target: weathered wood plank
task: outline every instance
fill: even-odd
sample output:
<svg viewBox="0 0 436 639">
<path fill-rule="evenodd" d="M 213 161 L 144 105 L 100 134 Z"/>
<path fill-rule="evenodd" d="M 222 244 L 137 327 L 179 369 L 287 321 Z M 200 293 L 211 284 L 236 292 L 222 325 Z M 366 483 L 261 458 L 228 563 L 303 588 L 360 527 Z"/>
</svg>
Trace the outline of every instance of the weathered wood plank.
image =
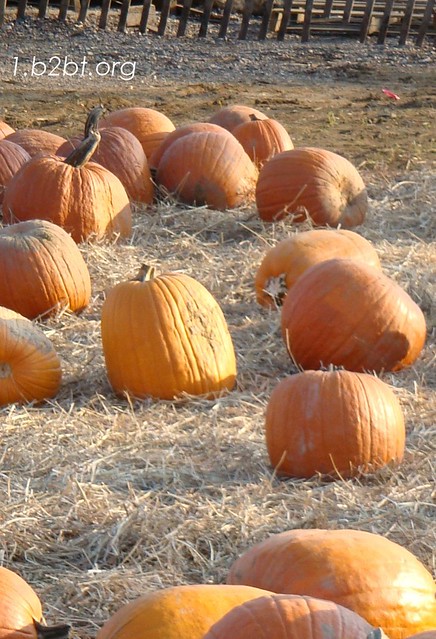
<svg viewBox="0 0 436 639">
<path fill-rule="evenodd" d="M 265 40 L 268 30 L 271 18 L 272 11 L 274 3 L 274 0 L 267 0 L 264 6 L 264 11 L 258 35 L 258 40 Z"/>
<path fill-rule="evenodd" d="M 233 5 L 233 0 L 226 0 L 221 21 L 220 29 L 218 34 L 218 38 L 225 38 L 227 33 L 228 26 L 230 21 L 231 13 Z"/>
<path fill-rule="evenodd" d="M 308 42 L 310 37 L 310 31 L 312 18 L 313 4 L 313 0 L 306 0 L 305 10 L 304 15 L 304 20 L 303 24 L 301 42 Z"/>
<path fill-rule="evenodd" d="M 19 20 L 24 18 L 27 6 L 27 0 L 19 0 L 18 2 L 17 15 L 17 19 Z"/>
<path fill-rule="evenodd" d="M 247 36 L 249 24 L 250 19 L 252 15 L 254 3 L 254 0 L 245 0 L 244 8 L 242 14 L 242 20 L 240 30 L 238 35 L 238 39 L 245 40 Z"/>
<path fill-rule="evenodd" d="M 181 37 L 185 35 L 187 25 L 189 17 L 192 4 L 192 0 L 183 0 L 183 6 L 179 21 L 177 33 L 177 37 Z"/>
<path fill-rule="evenodd" d="M 38 11 L 38 17 L 39 19 L 43 19 L 46 17 L 48 5 L 48 0 L 40 0 Z"/>
<path fill-rule="evenodd" d="M 161 10 L 161 16 L 159 22 L 157 31 L 158 35 L 164 35 L 168 19 L 171 6 L 171 0 L 163 0 Z"/>
<path fill-rule="evenodd" d="M 391 14 L 395 0 L 386 0 L 385 8 L 381 22 L 380 28 L 378 36 L 378 41 L 377 39 L 378 44 L 384 44 L 386 39 Z"/>
<path fill-rule="evenodd" d="M 419 30 L 416 39 L 416 46 L 421 47 L 423 43 L 426 34 L 432 18 L 436 5 L 436 0 L 428 0 L 427 3 Z"/>
<path fill-rule="evenodd" d="M 408 0 L 402 22 L 401 28 L 400 30 L 399 45 L 404 45 L 406 42 L 408 36 L 412 18 L 414 6 L 415 4 L 415 0 Z"/>
<path fill-rule="evenodd" d="M 69 4 L 69 0 L 61 0 L 60 5 L 59 13 L 58 17 L 59 21 L 65 21 L 67 16 L 68 8 Z"/>
<path fill-rule="evenodd" d="M 5 18 L 6 2 L 8 0 L 0 0 L 0 26 L 3 26 Z"/>
<path fill-rule="evenodd" d="M 86 19 L 88 8 L 89 8 L 90 0 L 80 0 L 80 9 L 79 14 L 77 20 L 79 22 L 84 23 Z"/>
<path fill-rule="evenodd" d="M 293 3 L 293 0 L 284 0 L 283 15 L 281 24 L 277 34 L 277 41 L 283 41 L 285 36 L 288 25 L 290 21 L 291 12 Z"/>
<path fill-rule="evenodd" d="M 100 16 L 98 26 L 98 28 L 103 30 L 105 29 L 107 25 L 108 15 L 111 3 L 111 0 L 102 0 L 102 3 Z"/>
<path fill-rule="evenodd" d="M 343 21 L 346 23 L 350 22 L 354 6 L 354 0 L 346 0 L 343 16 Z"/>
<path fill-rule="evenodd" d="M 200 27 L 198 35 L 201 38 L 206 37 L 210 18 L 213 4 L 213 0 L 205 0 L 203 7 L 203 15 L 202 15 Z"/>
<path fill-rule="evenodd" d="M 123 0 L 122 2 L 119 20 L 118 22 L 117 31 L 120 32 L 125 32 L 126 30 L 127 19 L 130 6 L 131 2 L 131 0 Z"/>
<path fill-rule="evenodd" d="M 325 0 L 325 5 L 323 13 L 323 17 L 325 18 L 329 18 L 331 15 L 334 0 Z"/>
<path fill-rule="evenodd" d="M 367 38 L 370 25 L 374 8 L 375 0 L 367 0 L 366 6 L 362 20 L 359 39 L 361 43 L 365 42 Z"/>
</svg>

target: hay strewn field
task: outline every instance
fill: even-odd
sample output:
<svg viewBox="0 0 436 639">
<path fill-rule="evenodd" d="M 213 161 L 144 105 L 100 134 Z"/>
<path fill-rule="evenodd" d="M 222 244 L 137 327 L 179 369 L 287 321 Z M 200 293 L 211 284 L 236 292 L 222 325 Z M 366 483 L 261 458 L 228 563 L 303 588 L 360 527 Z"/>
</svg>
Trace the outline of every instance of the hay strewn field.
<svg viewBox="0 0 436 639">
<path fill-rule="evenodd" d="M 407 421 L 407 455 L 402 466 L 348 481 L 324 482 L 319 477 L 310 481 L 277 479 L 268 463 L 263 434 L 264 411 L 273 386 L 287 374 L 295 371 L 282 343 L 278 314 L 261 309 L 254 300 L 254 274 L 266 249 L 296 230 L 285 223 L 264 226 L 253 209 L 222 213 L 202 209 L 186 209 L 167 201 L 151 212 L 135 209 L 134 235 L 130 241 L 89 243 L 81 246 L 93 279 L 92 304 L 79 317 L 65 312 L 41 325 L 61 355 L 64 374 L 63 387 L 56 400 L 40 406 L 11 406 L 0 409 L 1 439 L 0 495 L 2 500 L 0 534 L 2 564 L 18 572 L 34 586 L 43 601 L 47 623 L 67 622 L 73 625 L 73 636 L 90 639 L 110 614 L 145 591 L 175 584 L 224 582 L 230 564 L 245 548 L 273 533 L 296 527 L 355 528 L 379 533 L 409 548 L 434 572 L 436 543 L 435 504 L 436 393 L 435 388 L 435 231 L 436 187 L 433 171 L 425 167 L 395 177 L 363 172 L 371 197 L 370 215 L 358 232 L 375 244 L 385 271 L 410 292 L 426 314 L 428 333 L 426 346 L 415 366 L 402 372 L 383 376 L 399 396 Z M 238 356 L 238 384 L 234 392 L 217 400 L 155 401 L 129 402 L 115 398 L 106 378 L 100 338 L 100 310 L 107 289 L 132 275 L 144 261 L 159 269 L 183 271 L 201 281 L 219 301 L 228 321 Z"/>
</svg>

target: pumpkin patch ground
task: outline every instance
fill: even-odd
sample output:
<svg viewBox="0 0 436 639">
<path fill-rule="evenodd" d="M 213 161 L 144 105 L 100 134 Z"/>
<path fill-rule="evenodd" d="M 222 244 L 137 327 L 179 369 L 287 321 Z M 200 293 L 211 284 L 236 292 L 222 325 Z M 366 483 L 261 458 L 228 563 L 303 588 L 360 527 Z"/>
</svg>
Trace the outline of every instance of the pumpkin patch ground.
<svg viewBox="0 0 436 639">
<path fill-rule="evenodd" d="M 225 584 L 231 564 L 248 548 L 274 534 L 293 529 L 355 529 L 379 534 L 409 549 L 431 573 L 435 564 L 436 533 L 434 504 L 436 384 L 434 291 L 436 190 L 434 157 L 435 83 L 425 58 L 435 59 L 429 46 L 417 54 L 408 46 L 400 55 L 409 61 L 404 66 L 387 63 L 364 67 L 355 43 L 349 43 L 355 59 L 334 68 L 335 48 L 325 49 L 326 75 L 316 43 L 303 60 L 301 52 L 285 63 L 289 76 L 281 74 L 278 46 L 267 63 L 264 46 L 243 81 L 224 74 L 220 84 L 203 65 L 199 70 L 191 42 L 192 74 L 185 53 L 168 39 L 152 40 L 147 51 L 143 39 L 138 56 L 151 56 L 168 41 L 168 47 L 152 74 L 143 73 L 129 82 L 49 79 L 22 81 L 10 73 L 11 62 L 0 52 L 2 70 L 0 115 L 13 129 L 40 128 L 67 139 L 82 132 L 87 113 L 99 101 L 110 111 L 136 105 L 160 110 L 177 126 L 209 120 L 223 105 L 246 104 L 283 124 L 295 146 L 321 146 L 346 157 L 359 171 L 367 187 L 369 206 L 364 223 L 353 229 L 375 247 L 383 272 L 405 290 L 424 312 L 427 329 L 426 343 L 414 364 L 396 372 L 378 373 L 399 401 L 405 419 L 406 443 L 402 462 L 349 479 L 316 476 L 305 480 L 279 476 L 270 465 L 264 434 L 265 411 L 273 389 L 283 378 L 298 372 L 283 343 L 279 309 L 261 307 L 256 301 L 255 276 L 267 251 L 292 233 L 311 229 L 309 222 L 295 227 L 288 221 L 262 222 L 253 202 L 242 208 L 220 211 L 204 207 L 185 207 L 168 198 L 152 206 L 132 204 L 132 234 L 128 239 L 102 238 L 77 244 L 91 274 L 92 299 L 80 314 L 65 311 L 36 323 L 53 345 L 61 361 L 62 383 L 55 397 L 41 404 L 8 405 L 0 408 L 1 450 L 0 483 L 0 544 L 2 564 L 20 574 L 39 595 L 46 624 L 71 624 L 73 639 L 94 639 L 109 617 L 127 603 L 153 590 L 188 584 Z M 237 357 L 236 387 L 218 398 L 184 397 L 175 401 L 117 397 L 108 381 L 101 340 L 101 311 L 109 289 L 134 277 L 142 263 L 155 266 L 158 272 L 180 272 L 196 279 L 213 295 L 224 313 Z M 248 43 L 220 45 L 221 59 L 210 41 L 198 50 L 211 50 L 213 64 L 225 66 L 229 55 L 249 56 Z M 400 95 L 400 101 L 390 101 L 381 90 L 386 86 Z M 22 39 L 17 41 L 31 57 L 38 52 Z M 81 33 L 67 45 L 82 47 Z M 60 54 L 62 39 L 51 45 Z M 128 37 L 120 34 L 121 49 Z"/>
</svg>

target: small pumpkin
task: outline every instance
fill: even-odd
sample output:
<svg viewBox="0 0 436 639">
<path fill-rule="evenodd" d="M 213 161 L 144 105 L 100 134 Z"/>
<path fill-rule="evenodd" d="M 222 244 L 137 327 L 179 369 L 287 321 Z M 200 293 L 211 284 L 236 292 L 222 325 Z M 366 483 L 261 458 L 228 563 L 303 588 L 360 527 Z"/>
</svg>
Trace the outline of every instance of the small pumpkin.
<svg viewBox="0 0 436 639">
<path fill-rule="evenodd" d="M 267 117 L 264 113 L 247 105 L 234 104 L 223 107 L 214 113 L 208 122 L 221 126 L 231 132 L 239 125 L 245 122 L 249 122 L 252 115 L 260 119 L 266 119 Z"/>
<path fill-rule="evenodd" d="M 49 627 L 42 624 L 42 608 L 40 600 L 33 588 L 20 576 L 15 572 L 5 567 L 0 567 L 0 639 L 67 639 L 70 628 L 67 624 Z"/>
<path fill-rule="evenodd" d="M 91 282 L 88 268 L 77 245 L 68 233 L 58 226 L 50 222 L 42 220 L 31 220 L 0 228 L 0 271 L 3 276 L 0 280 L 0 305 L 7 307 L 31 319 L 41 316 L 47 316 L 65 308 L 77 313 L 88 305 L 91 294 Z"/>
<path fill-rule="evenodd" d="M 148 159 L 166 136 L 170 132 L 174 130 L 175 126 L 171 120 L 166 115 L 159 111 L 153 108 L 133 106 L 119 109 L 107 114 L 101 121 L 101 128 L 112 127 L 122 127 L 130 131 L 139 140 Z"/>
<path fill-rule="evenodd" d="M 4 190 L 11 179 L 26 162 L 30 160 L 30 156 L 25 149 L 20 146 L 19 145 L 5 139 L 0 139 L 0 204 L 2 203 Z"/>
<path fill-rule="evenodd" d="M 419 307 L 402 287 L 379 270 L 360 261 L 351 259 L 330 259 L 314 265 L 303 273 L 287 294 L 282 308 L 281 321 L 283 339 L 294 361 L 304 369 L 315 369 L 332 364 L 353 371 L 397 371 L 412 364 L 420 354 L 426 340 L 426 324 L 424 315 Z"/>
<path fill-rule="evenodd" d="M 401 462 L 404 454 L 405 440 L 405 426 L 403 413 L 399 401 L 389 386 L 379 379 L 371 375 L 340 370 L 308 371 L 286 377 L 273 390 L 267 405 L 265 421 L 265 435 L 270 462 L 279 475 L 309 478 L 318 473 L 345 478 L 351 477 L 363 472 L 371 472 L 388 464 Z"/>
<path fill-rule="evenodd" d="M 233 129 L 232 133 L 241 144 L 249 156 L 259 169 L 263 164 L 277 154 L 294 148 L 293 143 L 287 131 L 280 122 L 272 118 L 259 118 L 252 114 L 249 121 L 240 124 Z"/>
<path fill-rule="evenodd" d="M 4 138 L 15 131 L 11 126 L 4 121 L 0 119 L 0 139 Z"/>
<path fill-rule="evenodd" d="M 205 287 L 193 278 L 181 273 L 165 273 L 155 277 L 154 267 L 142 267 L 135 279 L 119 284 L 109 291 L 102 308 L 101 325 L 103 349 L 109 380 L 115 392 L 121 396 L 127 393 L 139 398 L 149 396 L 164 399 L 172 399 L 185 393 L 213 397 L 233 388 L 236 376 L 236 360 L 232 341 L 225 318 L 218 303 Z"/>
<path fill-rule="evenodd" d="M 412 553 L 398 544 L 380 535 L 364 531 L 348 529 L 295 529 L 276 534 L 253 546 L 240 556 L 231 566 L 227 581 L 231 584 L 244 584 L 266 589 L 278 593 L 305 595 L 331 601 L 353 610 L 373 626 L 382 628 L 390 639 L 403 639 L 411 634 L 433 629 L 436 616 L 436 585 L 429 571 Z"/>
<path fill-rule="evenodd" d="M 256 273 L 255 282 L 256 299 L 259 304 L 267 308 L 276 308 L 282 305 L 288 291 L 305 271 L 315 264 L 333 258 L 349 258 L 358 259 L 378 269 L 381 267 L 377 252 L 370 242 L 354 231 L 342 229 L 312 229 L 307 231 L 296 233 L 280 242 L 266 252 Z"/>
<path fill-rule="evenodd" d="M 302 147 L 276 154 L 261 168 L 256 189 L 256 204 L 261 219 L 270 222 L 288 217 L 293 222 L 297 223 L 309 220 L 316 226 L 351 228 L 361 224 L 365 219 L 368 207 L 368 199 L 365 185 L 358 171 L 350 161 L 340 155 L 324 149 L 308 147 Z"/>
<path fill-rule="evenodd" d="M 7 135 L 5 139 L 18 145 L 25 149 L 30 156 L 33 157 L 41 155 L 48 155 L 55 154 L 60 145 L 67 141 L 63 137 L 42 129 L 19 129 Z"/>
<path fill-rule="evenodd" d="M 366 639 L 372 628 L 370 624 L 359 615 L 344 607 L 331 602 L 312 597 L 287 594 L 277 594 L 269 596 L 263 596 L 243 603 L 231 609 L 227 614 L 214 624 L 203 639 L 325 639 L 329 638 L 342 639 Z"/>
<path fill-rule="evenodd" d="M 210 208 L 223 210 L 235 208 L 253 202 L 258 171 L 235 137 L 209 131 L 204 132 L 192 133 L 175 140 L 164 153 L 160 161 L 156 174 L 157 183 L 183 203 L 195 206 L 206 205 Z"/>
<path fill-rule="evenodd" d="M 174 586 L 151 592 L 121 607 L 103 626 L 97 635 L 97 639 L 202 639 L 211 626 L 234 607 L 246 601 L 265 595 L 266 591 L 246 586 L 239 586 L 199 584 L 197 585 Z"/>
<path fill-rule="evenodd" d="M 59 389 L 61 380 L 61 367 L 60 360 L 51 342 L 39 327 L 35 325 L 28 319 L 16 312 L 0 306 L 0 406 L 16 402 L 38 402 L 55 396 Z"/>
<path fill-rule="evenodd" d="M 33 219 L 44 219 L 59 225 L 72 235 L 77 243 L 94 236 L 100 238 L 106 235 L 130 236 L 132 228 L 131 209 L 128 196 L 120 180 L 112 173 L 100 165 L 89 161 L 100 140 L 98 121 L 103 109 L 97 107 L 89 113 L 87 124 L 87 136 L 79 147 L 71 152 L 65 160 L 57 156 L 34 157 L 21 168 L 10 181 L 4 193 L 3 208 L 3 221 L 8 224 Z"/>
</svg>

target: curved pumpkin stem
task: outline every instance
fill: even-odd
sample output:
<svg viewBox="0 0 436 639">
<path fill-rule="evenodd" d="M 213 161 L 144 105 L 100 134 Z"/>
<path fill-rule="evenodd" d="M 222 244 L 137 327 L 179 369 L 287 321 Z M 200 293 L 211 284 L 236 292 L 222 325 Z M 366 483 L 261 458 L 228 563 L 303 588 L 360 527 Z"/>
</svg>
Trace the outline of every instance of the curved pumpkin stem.
<svg viewBox="0 0 436 639">
<path fill-rule="evenodd" d="M 133 281 L 138 281 L 143 282 L 148 281 L 154 278 L 156 274 L 156 270 L 154 266 L 147 265 L 143 264 L 136 275 L 132 280 Z"/>
<path fill-rule="evenodd" d="M 85 137 L 79 146 L 70 153 L 64 161 L 65 163 L 78 168 L 83 166 L 88 162 L 95 151 L 100 141 L 101 137 L 98 127 L 98 123 L 100 118 L 104 112 L 104 108 L 100 105 L 92 109 L 88 115 L 85 125 Z"/>
<path fill-rule="evenodd" d="M 256 122 L 254 121 L 260 121 L 263 119 L 261 118 L 260 118 L 254 114 L 251 114 L 249 115 L 250 121 Z"/>
<path fill-rule="evenodd" d="M 34 619 L 34 624 L 36 631 L 38 639 L 67 639 L 71 628 L 68 624 L 62 624 L 51 626 L 45 626 Z"/>
</svg>

